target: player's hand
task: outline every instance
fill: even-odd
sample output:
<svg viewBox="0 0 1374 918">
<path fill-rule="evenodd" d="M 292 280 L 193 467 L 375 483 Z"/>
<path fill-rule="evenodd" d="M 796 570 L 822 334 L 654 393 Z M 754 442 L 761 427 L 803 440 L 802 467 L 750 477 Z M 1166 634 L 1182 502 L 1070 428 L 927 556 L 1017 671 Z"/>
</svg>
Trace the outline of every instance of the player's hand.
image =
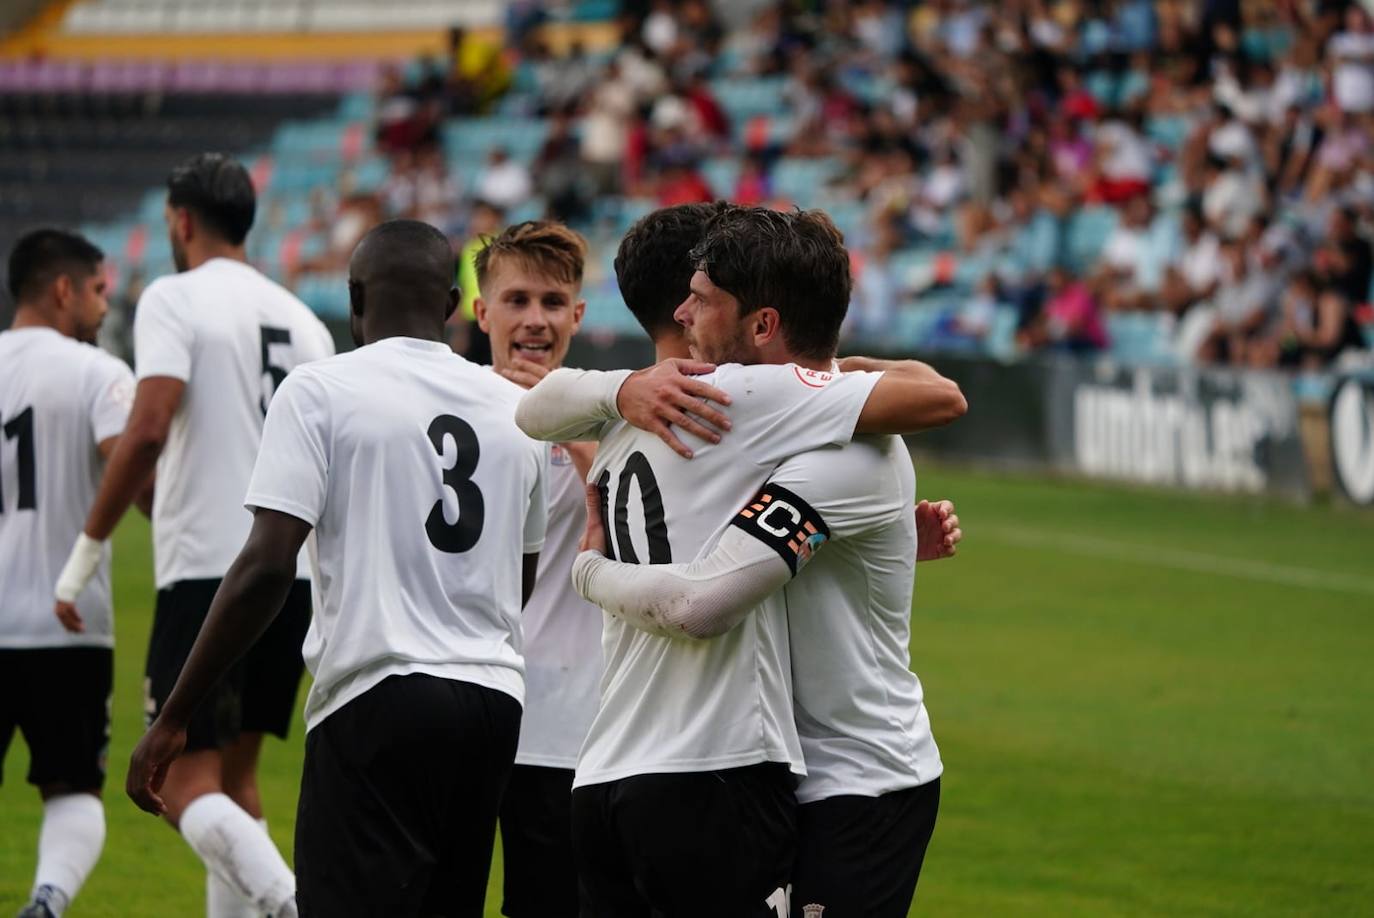
<svg viewBox="0 0 1374 918">
<path fill-rule="evenodd" d="M 69 632 L 79 634 L 85 631 L 84 622 L 73 603 L 65 602 L 58 600 L 55 604 L 55 615 L 64 628 Z"/>
<path fill-rule="evenodd" d="M 629 375 L 617 394 L 617 408 L 624 419 L 637 428 L 654 433 L 679 455 L 691 459 L 694 453 L 672 431 L 675 426 L 709 443 L 719 443 L 721 432 L 730 430 L 729 417 L 711 406 L 710 401 L 725 407 L 731 401 L 726 393 L 692 377 L 715 370 L 715 364 L 672 358 Z"/>
<path fill-rule="evenodd" d="M 537 363 L 521 358 L 515 358 L 509 366 L 498 371 L 502 376 L 526 389 L 530 389 L 551 372 L 549 368 Z"/>
<path fill-rule="evenodd" d="M 944 500 L 933 503 L 927 500 L 921 500 L 915 510 L 918 545 L 916 561 L 937 560 L 954 556 L 963 534 L 952 501 Z"/>
<path fill-rule="evenodd" d="M 586 524 L 583 537 L 579 547 L 579 551 L 595 550 L 604 552 L 606 547 L 606 538 L 601 511 L 601 498 L 599 486 L 592 484 L 587 484 L 585 488 Z"/>
<path fill-rule="evenodd" d="M 183 752 L 186 741 L 186 728 L 170 725 L 160 717 L 153 723 L 137 745 L 132 755 L 126 781 L 126 792 L 139 808 L 155 815 L 163 815 L 167 808 L 159 794 L 164 784 L 169 766 Z"/>
</svg>

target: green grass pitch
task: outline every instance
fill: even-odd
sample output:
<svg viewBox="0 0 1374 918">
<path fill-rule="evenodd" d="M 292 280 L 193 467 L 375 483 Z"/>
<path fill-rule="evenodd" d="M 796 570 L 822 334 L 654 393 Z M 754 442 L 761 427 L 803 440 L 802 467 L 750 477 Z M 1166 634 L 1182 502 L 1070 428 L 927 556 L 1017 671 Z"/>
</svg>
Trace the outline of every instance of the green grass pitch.
<svg viewBox="0 0 1374 918">
<path fill-rule="evenodd" d="M 916 904 L 922 916 L 1370 915 L 1374 891 L 1374 515 L 1341 508 L 1297 509 L 1282 505 L 964 473 L 940 466 L 921 474 L 922 496 L 955 498 L 967 535 L 957 560 L 922 566 L 918 575 L 913 651 L 946 765 L 943 807 Z M 115 724 L 107 791 L 108 839 L 102 860 L 69 915 L 73 917 L 203 914 L 203 874 L 197 859 L 164 825 L 134 809 L 121 790 L 129 752 L 141 729 L 141 673 L 153 598 L 147 526 L 141 519 L 127 521 L 118 534 L 115 582 L 118 624 Z M 29 887 L 40 811 L 36 795 L 23 781 L 27 753 L 16 739 L 0 790 L 0 917 L 16 911 Z M 302 744 L 299 720 L 289 743 L 269 742 L 263 768 L 263 791 L 273 835 L 289 853 Z M 486 914 L 499 914 L 499 865 Z"/>
</svg>

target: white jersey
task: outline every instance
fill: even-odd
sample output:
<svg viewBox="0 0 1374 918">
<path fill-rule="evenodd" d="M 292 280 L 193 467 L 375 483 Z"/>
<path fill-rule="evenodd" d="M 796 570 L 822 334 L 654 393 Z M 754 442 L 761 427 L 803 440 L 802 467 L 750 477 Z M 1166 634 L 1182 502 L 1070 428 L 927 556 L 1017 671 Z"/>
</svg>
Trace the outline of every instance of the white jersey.
<svg viewBox="0 0 1374 918">
<path fill-rule="evenodd" d="M 54 587 L 73 544 L 83 529 L 104 468 L 97 444 L 123 432 L 134 394 L 133 374 L 125 364 L 95 347 L 84 345 L 50 328 L 30 327 L 0 333 L 0 648 L 113 646 L 111 584 L 108 546 L 93 578 L 75 601 L 87 629 L 81 635 L 66 631 L 54 616 Z"/>
<path fill-rule="evenodd" d="M 169 377 L 185 381 L 186 387 L 157 466 L 153 524 L 155 574 L 158 589 L 182 580 L 222 578 L 247 538 L 252 518 L 240 505 L 257 454 L 265 411 L 275 389 L 295 366 L 333 354 L 332 340 L 324 325 L 296 296 L 242 262 L 217 257 L 190 271 L 164 277 L 150 284 L 139 299 L 134 322 L 135 363 L 138 378 Z"/>
<path fill-rule="evenodd" d="M 548 473 L 548 529 L 539 562 L 536 586 L 522 613 L 523 653 L 525 664 L 525 705 L 516 760 L 520 764 L 572 770 L 597 708 L 602 667 L 602 610 L 582 599 L 571 586 L 570 573 L 586 523 L 584 484 L 566 450 L 557 444 L 551 446 Z"/>
<path fill-rule="evenodd" d="M 483 685 L 523 701 L 522 662 L 519 650 L 522 554 L 540 551 L 546 527 L 545 445 L 529 439 L 513 424 L 514 408 L 524 390 L 454 354 L 442 343 L 406 338 L 388 338 L 349 353 L 300 367 L 287 378 L 272 400 L 245 504 L 290 514 L 314 526 L 313 569 L 318 600 L 302 653 L 314 679 L 304 711 L 308 730 L 388 676 L 420 673 Z"/>
<path fill-rule="evenodd" d="M 784 588 L 790 632 L 796 720 L 808 771 L 796 794 L 801 804 L 840 795 L 876 796 L 933 781 L 943 770 L 925 707 L 921 683 L 910 667 L 910 624 L 916 544 L 914 471 L 908 449 L 899 437 L 859 437 L 847 446 L 826 448 L 793 457 L 780 465 L 768 483 L 796 494 L 829 529 L 829 540 Z"/>
<path fill-rule="evenodd" d="M 700 772 L 768 762 L 786 763 L 798 775 L 804 771 L 794 722 L 785 612 L 779 595 L 720 638 L 697 642 L 650 635 L 612 616 L 603 616 L 604 673 L 599 707 L 578 761 L 575 787 L 649 773 Z M 609 558 L 632 563 L 691 562 L 706 553 L 729 522 L 728 514 L 753 497 L 780 461 L 798 452 L 851 439 L 861 410 L 881 374 L 859 373 L 839 375 L 809 371 L 790 365 L 723 366 L 700 379 L 729 393 L 732 429 L 718 444 L 697 446 L 693 460 L 682 459 L 654 435 L 633 428 L 621 421 L 606 426 L 591 477 L 603 486 Z"/>
</svg>

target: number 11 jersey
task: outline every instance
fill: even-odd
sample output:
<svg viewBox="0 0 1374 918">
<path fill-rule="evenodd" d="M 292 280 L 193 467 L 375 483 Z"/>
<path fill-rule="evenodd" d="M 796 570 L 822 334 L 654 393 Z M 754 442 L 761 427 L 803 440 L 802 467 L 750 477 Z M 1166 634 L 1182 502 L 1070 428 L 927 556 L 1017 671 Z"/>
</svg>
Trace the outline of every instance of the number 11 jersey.
<svg viewBox="0 0 1374 918">
<path fill-rule="evenodd" d="M 187 384 L 157 465 L 153 523 L 155 578 L 159 590 L 181 580 L 222 578 L 247 537 L 252 517 L 240 506 L 257 453 L 264 417 L 273 392 L 293 367 L 333 354 L 332 339 L 322 322 L 295 296 L 245 263 L 217 257 L 192 270 L 160 278 L 150 284 L 139 299 L 134 324 L 135 371 L 139 380 L 170 376 Z"/>
<path fill-rule="evenodd" d="M 787 763 L 796 774 L 805 774 L 794 718 L 786 611 L 779 592 L 727 634 L 705 641 L 668 638 L 641 631 L 608 614 L 603 616 L 604 669 L 599 707 L 579 758 L 574 786 L 598 784 L 641 774 L 704 772 L 768 762 Z M 723 366 L 701 379 L 731 395 L 731 429 L 717 445 L 693 443 L 695 459 L 683 460 L 653 435 L 618 421 L 605 427 L 591 475 L 602 489 L 608 555 L 628 563 L 691 562 L 712 549 L 735 512 L 753 498 L 776 466 L 791 455 L 851 440 L 860 413 L 880 373 L 825 374 L 790 365 Z"/>
<path fill-rule="evenodd" d="M 541 550 L 546 528 L 546 446 L 523 435 L 512 418 L 523 389 L 451 352 L 445 343 L 389 337 L 351 352 L 300 367 L 287 378 L 272 400 L 245 504 L 289 514 L 315 527 L 312 560 L 318 601 L 302 653 L 314 679 L 304 711 L 308 730 L 388 676 L 421 673 L 501 690 L 523 703 L 523 662 L 519 651 L 522 555 Z"/>
</svg>

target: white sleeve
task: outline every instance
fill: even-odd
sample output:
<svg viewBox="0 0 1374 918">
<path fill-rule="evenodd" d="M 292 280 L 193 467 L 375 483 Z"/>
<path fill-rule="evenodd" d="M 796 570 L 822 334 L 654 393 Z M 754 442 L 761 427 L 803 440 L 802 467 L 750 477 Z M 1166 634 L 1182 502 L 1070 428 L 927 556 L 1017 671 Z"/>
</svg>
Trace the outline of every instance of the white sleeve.
<svg viewBox="0 0 1374 918">
<path fill-rule="evenodd" d="M 763 494 L 786 495 L 787 503 L 796 513 L 813 521 L 825 534 L 825 540 L 850 538 L 888 523 L 897 514 L 914 512 L 914 507 L 905 506 L 901 498 L 903 488 L 888 451 L 906 448 L 899 436 L 862 436 L 846 447 L 820 449 L 790 457 L 776 468 L 765 485 Z M 771 508 L 768 523 L 784 522 L 793 514 L 779 514 L 776 508 Z"/>
<path fill-rule="evenodd" d="M 515 414 L 516 423 L 527 435 L 539 440 L 559 442 L 599 439 L 600 431 L 608 422 L 620 420 L 616 399 L 620 387 L 633 371 L 596 371 L 561 368 L 549 374 L 521 398 Z"/>
<path fill-rule="evenodd" d="M 136 373 L 138 380 L 154 377 L 170 377 L 186 381 L 191 378 L 194 334 L 164 284 L 153 283 L 142 293 L 136 308 L 134 326 L 134 342 Z"/>
<path fill-rule="evenodd" d="M 323 513 L 327 489 L 328 459 L 328 428 L 327 407 L 322 396 L 316 394 L 312 380 L 299 371 L 288 375 L 270 402 L 258 454 L 245 502 L 246 507 L 276 510 L 296 517 L 315 527 Z"/>
<path fill-rule="evenodd" d="M 136 384 L 132 373 L 122 361 L 112 357 L 97 362 L 93 370 L 89 403 L 89 416 L 95 442 L 99 443 L 121 434 L 125 429 L 132 406 Z"/>
<path fill-rule="evenodd" d="M 609 560 L 599 551 L 583 551 L 574 562 L 572 574 L 575 590 L 585 599 L 642 631 L 673 638 L 706 639 L 725 634 L 792 576 L 789 568 L 771 548 L 735 528 L 727 529 L 714 549 L 706 556 L 689 564 L 631 564 Z"/>
<path fill-rule="evenodd" d="M 523 528 L 523 553 L 530 554 L 541 551 L 545 540 L 548 515 L 548 502 L 547 491 L 548 447 L 544 444 L 539 444 L 536 480 L 530 495 Z"/>
<path fill-rule="evenodd" d="M 722 365 L 706 380 L 729 394 L 732 402 L 725 410 L 733 425 L 727 436 L 742 438 L 742 452 L 761 466 L 772 466 L 789 456 L 822 447 L 847 443 L 852 439 L 861 411 L 882 375 L 878 372 L 823 373 L 789 364 L 781 365 Z"/>
</svg>

